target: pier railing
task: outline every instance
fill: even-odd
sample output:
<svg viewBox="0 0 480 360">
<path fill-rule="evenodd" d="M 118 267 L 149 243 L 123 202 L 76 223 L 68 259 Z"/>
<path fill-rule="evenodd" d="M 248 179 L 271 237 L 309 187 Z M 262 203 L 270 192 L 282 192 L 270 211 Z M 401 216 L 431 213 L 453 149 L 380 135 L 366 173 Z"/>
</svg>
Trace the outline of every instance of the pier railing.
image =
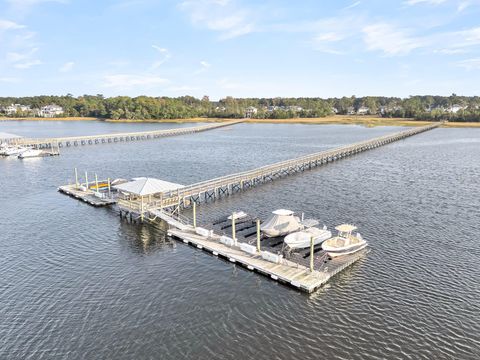
<svg viewBox="0 0 480 360">
<path fill-rule="evenodd" d="M 182 135 L 206 131 L 237 124 L 242 122 L 245 120 L 236 120 L 230 121 L 192 127 L 159 130 L 136 132 L 115 133 L 94 135 L 82 136 L 77 136 L 50 138 L 20 138 L 10 139 L 9 143 L 22 146 L 30 146 L 49 147 L 53 144 L 58 144 L 59 147 L 66 146 L 89 145 L 105 143 L 111 143 L 132 141 L 139 140 L 146 140 L 172 136 Z"/>
<path fill-rule="evenodd" d="M 213 200 L 222 195 L 228 195 L 236 191 L 240 191 L 268 181 L 272 181 L 273 179 L 309 169 L 355 154 L 385 145 L 435 128 L 441 125 L 441 123 L 436 123 L 427 126 L 419 127 L 344 146 L 337 148 L 303 156 L 297 158 L 279 162 L 254 169 L 212 179 L 196 183 L 174 191 L 162 193 L 161 198 L 163 199 L 146 204 L 145 208 L 150 209 L 154 209 L 174 207 L 187 207 L 193 202 L 198 203 L 202 201 Z"/>
</svg>

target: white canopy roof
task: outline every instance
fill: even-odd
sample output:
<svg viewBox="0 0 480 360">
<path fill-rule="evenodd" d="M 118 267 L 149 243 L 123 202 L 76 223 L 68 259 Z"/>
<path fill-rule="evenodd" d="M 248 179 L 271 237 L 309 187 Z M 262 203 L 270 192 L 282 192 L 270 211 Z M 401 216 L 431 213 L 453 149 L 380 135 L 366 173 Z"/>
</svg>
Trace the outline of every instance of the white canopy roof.
<svg viewBox="0 0 480 360">
<path fill-rule="evenodd" d="M 335 229 L 340 232 L 347 232 L 345 233 L 351 232 L 357 229 L 357 227 L 353 225 L 349 224 L 344 224 L 337 226 Z"/>
<path fill-rule="evenodd" d="M 145 178 L 136 178 L 135 180 L 118 185 L 112 186 L 116 189 L 128 193 L 140 196 L 145 196 L 179 189 L 185 187 L 182 185 L 165 181 L 153 178 Z"/>
<path fill-rule="evenodd" d="M 290 216 L 294 214 L 294 212 L 290 210 L 283 209 L 279 209 L 272 212 L 275 215 L 286 216 Z"/>
</svg>

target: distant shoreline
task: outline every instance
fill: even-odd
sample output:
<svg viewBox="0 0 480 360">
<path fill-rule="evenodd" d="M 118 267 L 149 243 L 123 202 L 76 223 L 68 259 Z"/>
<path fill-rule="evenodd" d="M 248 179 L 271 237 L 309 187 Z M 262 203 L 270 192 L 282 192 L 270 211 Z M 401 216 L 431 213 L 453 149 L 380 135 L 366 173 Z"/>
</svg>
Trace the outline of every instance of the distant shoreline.
<svg viewBox="0 0 480 360">
<path fill-rule="evenodd" d="M 249 123 L 289 124 L 306 124 L 329 125 L 362 125 L 367 127 L 384 126 L 421 126 L 433 123 L 429 121 L 419 121 L 407 118 L 386 118 L 367 116 L 357 116 L 338 115 L 334 116 L 329 116 L 321 118 L 299 118 L 277 119 L 246 119 L 245 121 Z M 197 118 L 175 119 L 146 119 L 142 120 L 122 119 L 115 120 L 90 117 L 45 118 L 31 117 L 26 118 L 0 118 L 0 121 L 101 121 L 115 123 L 182 123 L 205 122 L 221 122 L 235 119 L 223 118 Z M 451 128 L 480 128 L 480 122 L 448 122 L 442 127 Z"/>
</svg>

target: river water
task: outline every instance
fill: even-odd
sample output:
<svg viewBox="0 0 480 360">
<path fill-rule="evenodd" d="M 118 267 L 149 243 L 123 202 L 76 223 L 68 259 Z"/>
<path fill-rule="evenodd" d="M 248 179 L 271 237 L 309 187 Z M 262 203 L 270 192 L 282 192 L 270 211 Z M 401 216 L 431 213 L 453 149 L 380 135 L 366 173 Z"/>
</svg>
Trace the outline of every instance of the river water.
<svg viewBox="0 0 480 360">
<path fill-rule="evenodd" d="M 125 223 L 111 210 L 94 208 L 56 192 L 57 186 L 73 181 L 73 167 L 106 178 L 149 176 L 186 184 L 402 130 L 391 127 L 366 128 L 358 126 L 242 124 L 206 132 L 150 141 L 65 148 L 59 157 L 32 159 L 0 158 L 0 359 L 317 359 L 480 359 L 480 212 L 480 129 L 437 129 L 312 170 L 276 181 L 199 208 L 200 224 L 239 209 L 264 217 L 279 207 L 302 212 L 332 227 L 343 222 L 355 223 L 372 250 L 366 257 L 331 280 L 328 285 L 311 295 L 303 294 L 190 247 L 170 241 L 153 228 Z M 169 128 L 196 124 L 111 124 L 96 122 L 1 122 L 0 131 L 27 136 L 73 135 Z"/>
</svg>

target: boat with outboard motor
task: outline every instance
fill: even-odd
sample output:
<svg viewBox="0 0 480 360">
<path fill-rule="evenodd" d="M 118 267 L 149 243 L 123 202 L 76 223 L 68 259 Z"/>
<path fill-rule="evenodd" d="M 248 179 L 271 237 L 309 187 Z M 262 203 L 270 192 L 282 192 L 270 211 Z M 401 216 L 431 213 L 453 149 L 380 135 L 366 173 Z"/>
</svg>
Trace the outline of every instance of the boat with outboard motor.
<svg viewBox="0 0 480 360">
<path fill-rule="evenodd" d="M 34 149 L 32 148 L 25 151 L 18 155 L 18 158 L 21 159 L 27 158 L 40 157 L 45 155 L 45 153 L 44 151 L 39 149 Z"/>
<path fill-rule="evenodd" d="M 313 245 L 315 246 L 320 244 L 326 240 L 332 237 L 332 234 L 325 225 L 322 230 L 316 227 L 311 227 L 304 230 L 292 233 L 286 236 L 284 240 L 285 244 L 291 249 L 302 249 L 310 247 L 313 239 Z"/>
<path fill-rule="evenodd" d="M 322 243 L 322 249 L 328 253 L 331 258 L 335 257 L 351 254 L 363 249 L 369 245 L 362 237 L 359 232 L 355 235 L 353 235 L 352 232 L 357 229 L 354 225 L 347 224 L 343 224 L 334 228 L 338 231 L 338 235 L 327 240 Z"/>
</svg>

